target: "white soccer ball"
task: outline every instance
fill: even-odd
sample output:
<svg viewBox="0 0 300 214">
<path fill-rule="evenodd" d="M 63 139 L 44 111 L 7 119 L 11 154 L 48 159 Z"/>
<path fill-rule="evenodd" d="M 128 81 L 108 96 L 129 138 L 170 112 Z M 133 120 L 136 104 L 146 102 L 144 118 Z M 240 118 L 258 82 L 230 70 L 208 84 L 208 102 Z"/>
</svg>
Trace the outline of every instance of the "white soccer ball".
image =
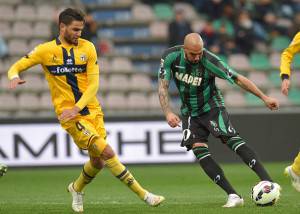
<svg viewBox="0 0 300 214">
<path fill-rule="evenodd" d="M 270 206 L 274 205 L 279 198 L 280 196 L 280 187 L 278 184 L 268 181 L 261 181 L 252 188 L 252 190 L 251 197 L 255 204 L 259 206 Z"/>
</svg>

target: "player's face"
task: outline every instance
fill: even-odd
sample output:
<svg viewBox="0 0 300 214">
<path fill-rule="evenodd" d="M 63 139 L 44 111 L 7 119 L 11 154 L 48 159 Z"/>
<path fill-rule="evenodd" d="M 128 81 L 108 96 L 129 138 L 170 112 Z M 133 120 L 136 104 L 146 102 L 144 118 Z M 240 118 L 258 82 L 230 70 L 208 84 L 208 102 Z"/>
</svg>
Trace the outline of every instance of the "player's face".
<svg viewBox="0 0 300 214">
<path fill-rule="evenodd" d="M 198 63 L 202 57 L 203 53 L 203 51 L 202 47 L 200 48 L 195 48 L 191 49 L 187 48 L 184 49 L 186 59 L 191 63 L 194 64 Z"/>
<path fill-rule="evenodd" d="M 84 27 L 84 22 L 82 21 L 72 21 L 71 24 L 67 25 L 64 26 L 63 34 L 65 41 L 69 43 L 70 44 L 74 45 L 78 45 L 78 40 L 81 36 L 82 31 Z"/>
</svg>

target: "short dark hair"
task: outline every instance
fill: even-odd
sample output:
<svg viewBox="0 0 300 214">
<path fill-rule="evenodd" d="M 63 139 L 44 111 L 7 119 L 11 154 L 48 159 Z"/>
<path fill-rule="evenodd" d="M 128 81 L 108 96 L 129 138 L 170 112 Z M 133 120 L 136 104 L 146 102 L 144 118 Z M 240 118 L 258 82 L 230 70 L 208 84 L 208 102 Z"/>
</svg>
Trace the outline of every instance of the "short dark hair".
<svg viewBox="0 0 300 214">
<path fill-rule="evenodd" d="M 68 25 L 72 23 L 72 21 L 81 21 L 85 22 L 84 16 L 85 17 L 84 13 L 80 10 L 79 9 L 67 8 L 59 14 L 59 24 L 61 23 L 65 23 L 63 24 Z"/>
</svg>

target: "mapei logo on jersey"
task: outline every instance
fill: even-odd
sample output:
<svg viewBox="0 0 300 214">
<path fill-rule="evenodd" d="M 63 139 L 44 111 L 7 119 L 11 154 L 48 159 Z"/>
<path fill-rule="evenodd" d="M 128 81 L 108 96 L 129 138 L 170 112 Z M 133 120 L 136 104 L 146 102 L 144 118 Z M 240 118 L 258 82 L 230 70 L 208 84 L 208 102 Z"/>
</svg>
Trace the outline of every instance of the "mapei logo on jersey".
<svg viewBox="0 0 300 214">
<path fill-rule="evenodd" d="M 175 77 L 179 80 L 184 82 L 188 84 L 190 84 L 194 86 L 200 86 L 201 84 L 202 78 L 200 77 L 195 77 L 191 75 L 187 74 L 181 73 L 176 72 L 175 75 Z"/>
</svg>

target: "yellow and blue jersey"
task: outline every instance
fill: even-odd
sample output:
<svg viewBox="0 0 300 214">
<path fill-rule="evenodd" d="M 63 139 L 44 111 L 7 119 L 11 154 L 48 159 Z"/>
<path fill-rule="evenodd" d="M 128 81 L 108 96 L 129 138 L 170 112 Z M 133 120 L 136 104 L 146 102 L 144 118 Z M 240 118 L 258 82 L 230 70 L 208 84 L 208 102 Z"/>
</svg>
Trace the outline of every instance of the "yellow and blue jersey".
<svg viewBox="0 0 300 214">
<path fill-rule="evenodd" d="M 280 75 L 281 77 L 286 76 L 288 76 L 288 78 L 291 74 L 291 63 L 295 55 L 295 54 L 300 52 L 300 32 L 298 32 L 293 39 L 291 43 L 283 52 L 281 56 Z"/>
<path fill-rule="evenodd" d="M 80 38 L 77 46 L 63 43 L 57 37 L 55 40 L 38 45 L 36 48 L 27 55 L 18 61 L 9 69 L 8 74 L 9 79 L 12 79 L 17 76 L 21 72 L 37 64 L 41 64 L 48 82 L 52 99 L 55 109 L 57 115 L 60 115 L 64 109 L 71 108 L 75 105 L 81 109 L 80 114 L 83 115 L 88 115 L 93 110 L 101 110 L 100 105 L 96 97 L 99 84 L 99 67 L 97 61 L 97 54 L 94 45 L 90 42 Z"/>
</svg>

